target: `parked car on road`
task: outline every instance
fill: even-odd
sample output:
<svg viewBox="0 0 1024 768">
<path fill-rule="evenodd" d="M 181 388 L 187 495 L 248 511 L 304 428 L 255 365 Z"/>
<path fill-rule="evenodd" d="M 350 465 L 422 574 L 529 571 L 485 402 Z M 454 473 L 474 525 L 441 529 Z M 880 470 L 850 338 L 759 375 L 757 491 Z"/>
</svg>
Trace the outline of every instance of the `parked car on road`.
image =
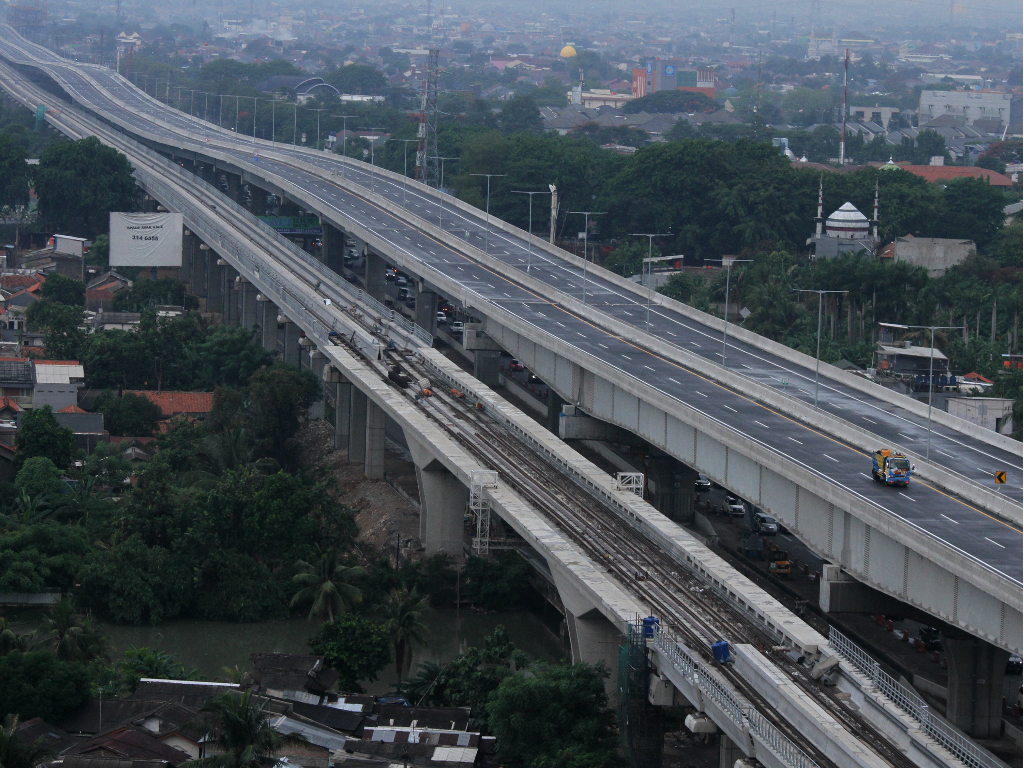
<svg viewBox="0 0 1024 768">
<path fill-rule="evenodd" d="M 732 495 L 727 495 L 726 498 L 729 515 L 736 517 L 743 517 L 746 513 L 746 507 L 743 501 Z"/>
<path fill-rule="evenodd" d="M 762 535 L 774 535 L 778 533 L 778 525 L 776 520 L 772 517 L 764 513 L 760 513 L 754 515 L 754 527 L 757 532 Z"/>
<path fill-rule="evenodd" d="M 508 365 L 508 370 L 511 372 L 520 372 L 525 370 L 525 366 L 520 362 L 516 359 L 512 359 Z"/>
<path fill-rule="evenodd" d="M 448 323 L 448 319 L 447 315 L 443 312 L 436 312 L 436 321 L 437 325 L 445 325 Z"/>
<path fill-rule="evenodd" d="M 697 479 L 694 484 L 694 493 L 706 493 L 711 491 L 711 481 L 703 474 L 699 474 Z"/>
</svg>

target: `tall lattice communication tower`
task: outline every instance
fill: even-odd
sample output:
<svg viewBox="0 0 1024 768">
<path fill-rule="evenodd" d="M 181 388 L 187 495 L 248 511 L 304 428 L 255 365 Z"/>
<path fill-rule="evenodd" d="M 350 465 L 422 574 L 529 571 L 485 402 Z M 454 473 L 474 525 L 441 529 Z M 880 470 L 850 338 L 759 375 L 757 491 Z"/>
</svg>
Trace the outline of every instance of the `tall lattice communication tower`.
<svg viewBox="0 0 1024 768">
<path fill-rule="evenodd" d="M 418 136 L 416 168 L 416 179 L 436 188 L 439 186 L 438 163 L 437 128 L 438 115 L 437 104 L 439 81 L 439 49 L 431 48 L 429 52 L 426 78 L 423 82 L 423 89 L 421 97 L 421 109 Z"/>
</svg>

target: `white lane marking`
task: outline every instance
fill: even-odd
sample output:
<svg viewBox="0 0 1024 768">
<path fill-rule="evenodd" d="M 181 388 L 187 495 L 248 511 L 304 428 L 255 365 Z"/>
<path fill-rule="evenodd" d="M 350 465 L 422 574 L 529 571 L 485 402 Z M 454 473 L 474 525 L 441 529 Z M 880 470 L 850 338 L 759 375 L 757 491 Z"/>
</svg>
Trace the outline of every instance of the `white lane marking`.
<svg viewBox="0 0 1024 768">
<path fill-rule="evenodd" d="M 823 454 L 824 457 L 838 463 L 840 461 L 839 460 L 827 454 Z"/>
<path fill-rule="evenodd" d="M 723 405 L 723 407 L 735 413 L 739 412 L 738 411 L 730 406 L 726 405 Z"/>
<path fill-rule="evenodd" d="M 940 513 L 940 516 L 953 523 L 959 525 L 959 521 L 953 519 L 949 517 L 944 514 Z"/>
<path fill-rule="evenodd" d="M 755 420 L 754 424 L 755 423 L 765 428 L 768 428 L 768 426 L 760 422 Z"/>
<path fill-rule="evenodd" d="M 697 394 L 704 397 L 708 397 L 708 395 L 702 392 L 697 391 L 696 394 Z"/>
<path fill-rule="evenodd" d="M 629 355 L 623 354 L 621 354 L 622 357 L 628 360 L 632 360 L 632 359 Z"/>
<path fill-rule="evenodd" d="M 667 377 L 669 381 L 671 381 L 676 384 L 680 384 L 680 382 L 675 379 L 671 377 Z"/>
<path fill-rule="evenodd" d="M 606 345 L 602 343 L 598 343 L 599 346 L 605 349 L 608 349 L 607 345 Z"/>
<path fill-rule="evenodd" d="M 950 458 L 954 458 L 954 456 L 943 451 L 937 449 L 937 452 L 942 454 Z"/>
<path fill-rule="evenodd" d="M 989 541 L 999 547 L 1005 549 L 1006 547 L 998 542 L 995 541 L 987 537 L 983 537 L 988 541 Z"/>
<path fill-rule="evenodd" d="M 898 433 L 899 436 L 905 438 L 903 439 L 911 440 L 915 439 L 911 437 L 902 433 Z"/>
<path fill-rule="evenodd" d="M 699 344 L 695 342 L 690 342 L 691 345 L 695 347 L 700 348 L 700 344 Z"/>
<path fill-rule="evenodd" d="M 916 504 L 916 500 L 906 494 L 902 492 L 897 492 L 903 497 L 908 499 Z"/>
<path fill-rule="evenodd" d="M 877 423 L 873 420 L 865 416 L 862 416 L 863 419 L 873 424 Z"/>
<path fill-rule="evenodd" d="M 792 437 L 788 437 L 788 439 L 792 440 L 792 441 L 797 443 L 801 445 L 803 445 L 804 444 L 800 441 Z"/>
<path fill-rule="evenodd" d="M 645 365 L 644 368 L 650 371 L 654 372 L 655 370 L 655 369 L 649 366 Z"/>
<path fill-rule="evenodd" d="M 670 331 L 666 331 L 667 335 L 669 335 L 674 337 L 678 336 L 676 334 Z"/>
</svg>

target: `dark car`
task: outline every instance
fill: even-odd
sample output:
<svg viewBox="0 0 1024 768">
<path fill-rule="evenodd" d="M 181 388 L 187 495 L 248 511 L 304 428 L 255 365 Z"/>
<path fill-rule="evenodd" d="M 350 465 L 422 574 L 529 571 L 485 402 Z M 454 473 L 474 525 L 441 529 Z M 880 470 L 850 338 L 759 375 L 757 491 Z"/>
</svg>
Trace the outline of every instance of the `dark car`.
<svg viewBox="0 0 1024 768">
<path fill-rule="evenodd" d="M 711 481 L 703 474 L 699 474 L 697 479 L 694 484 L 694 493 L 706 493 L 711 491 Z"/>
</svg>

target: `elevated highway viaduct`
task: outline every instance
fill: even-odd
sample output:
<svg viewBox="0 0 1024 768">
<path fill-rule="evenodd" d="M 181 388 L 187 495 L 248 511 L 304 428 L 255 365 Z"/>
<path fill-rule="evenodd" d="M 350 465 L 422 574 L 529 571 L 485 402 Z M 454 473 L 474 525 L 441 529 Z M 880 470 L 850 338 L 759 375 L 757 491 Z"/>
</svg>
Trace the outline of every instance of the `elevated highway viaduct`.
<svg viewBox="0 0 1024 768">
<path fill-rule="evenodd" d="M 258 142 L 259 155 L 234 136 L 164 108 L 105 71 L 33 59 L 33 66 L 49 71 L 75 99 L 104 118 L 163 151 L 242 174 L 320 214 L 328 227 L 363 242 L 371 254 L 417 276 L 426 293 L 432 288 L 455 299 L 484 319 L 481 330 L 536 371 L 561 397 L 591 415 L 630 430 L 776 516 L 812 548 L 860 580 L 1001 649 L 1019 651 L 1021 628 L 1019 507 L 1006 499 L 954 472 L 940 460 L 915 459 L 925 480 L 902 492 L 875 486 L 864 473 L 866 448 L 892 443 L 878 418 L 869 430 L 823 409 L 816 411 L 755 379 L 723 367 L 622 319 L 623 313 L 640 311 L 640 300 L 606 274 L 589 272 L 585 298 L 582 277 L 572 259 L 532 244 L 535 259 L 526 272 L 522 251 L 525 237 L 423 187 L 380 171 Z M 900 433 L 916 439 L 922 431 L 914 403 L 892 402 L 830 372 L 828 391 L 834 410 L 883 411 L 900 423 Z M 933 435 L 933 459 L 940 447 L 952 457 L 981 456 L 1020 475 L 1012 446 L 943 421 Z M 664 333 L 679 333 L 684 318 L 698 338 L 708 335 L 685 309 L 662 302 L 653 314 L 665 320 Z M 739 356 L 783 355 L 746 341 L 731 346 Z M 472 243 L 489 223 L 497 229 L 487 252 Z M 5 47 L 5 55 L 28 62 L 32 57 Z M 779 363 L 799 373 L 803 364 L 796 358 Z M 1002 657 L 986 650 L 993 671 Z"/>
</svg>

